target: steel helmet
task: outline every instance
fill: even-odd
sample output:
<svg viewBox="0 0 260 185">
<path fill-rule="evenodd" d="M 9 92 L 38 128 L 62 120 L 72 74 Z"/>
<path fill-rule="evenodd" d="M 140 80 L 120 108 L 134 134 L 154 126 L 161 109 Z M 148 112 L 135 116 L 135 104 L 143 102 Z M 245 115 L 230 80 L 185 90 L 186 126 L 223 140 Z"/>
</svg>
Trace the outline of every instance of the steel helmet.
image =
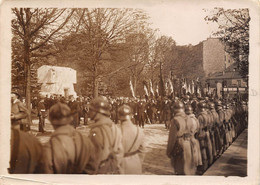
<svg viewBox="0 0 260 185">
<path fill-rule="evenodd" d="M 90 102 L 90 106 L 89 109 L 93 111 L 97 112 L 109 117 L 110 115 L 110 108 L 111 108 L 109 103 L 106 98 L 105 98 L 101 96 L 99 97 L 98 97 L 94 99 Z"/>
<path fill-rule="evenodd" d="M 180 101 L 176 101 L 173 106 L 174 111 L 176 112 L 180 112 L 184 111 L 184 104 Z"/>
<path fill-rule="evenodd" d="M 120 106 L 118 109 L 118 118 L 121 120 L 130 120 L 132 117 L 132 110 L 130 106 L 123 104 L 125 105 Z"/>
<path fill-rule="evenodd" d="M 185 113 L 189 115 L 189 114 L 193 114 L 193 110 L 192 106 L 188 104 L 188 105 L 185 106 Z"/>
<path fill-rule="evenodd" d="M 198 104 L 198 108 L 203 111 L 204 111 L 206 107 L 206 103 L 205 102 L 201 102 Z"/>
</svg>

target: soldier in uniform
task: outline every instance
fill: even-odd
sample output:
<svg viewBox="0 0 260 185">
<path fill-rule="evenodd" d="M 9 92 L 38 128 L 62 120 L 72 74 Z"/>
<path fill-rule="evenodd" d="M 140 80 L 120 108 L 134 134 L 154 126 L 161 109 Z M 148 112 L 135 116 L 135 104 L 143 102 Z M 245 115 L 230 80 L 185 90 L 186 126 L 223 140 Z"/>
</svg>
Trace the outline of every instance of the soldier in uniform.
<svg viewBox="0 0 260 185">
<path fill-rule="evenodd" d="M 42 156 L 42 149 L 41 145 L 37 139 L 32 135 L 20 130 L 21 119 L 28 117 L 28 112 L 26 108 L 25 108 L 18 98 L 19 94 L 15 92 L 11 92 L 11 101 L 12 105 L 11 110 L 11 153 L 10 164 L 9 173 L 19 174 L 32 173 L 36 173 L 40 172 L 39 169 L 39 163 Z"/>
<path fill-rule="evenodd" d="M 44 132 L 45 122 L 46 113 L 46 109 L 44 104 L 44 100 L 42 99 L 41 99 L 38 104 L 37 107 L 38 114 L 39 120 L 39 132 Z"/>
<path fill-rule="evenodd" d="M 73 113 L 74 113 L 73 116 L 73 121 L 71 123 L 75 128 L 79 126 L 80 122 L 79 121 L 79 113 L 80 109 L 79 102 L 78 103 L 72 95 L 68 104 L 68 105 Z"/>
<path fill-rule="evenodd" d="M 222 154 L 224 152 L 226 143 L 225 125 L 224 124 L 225 115 L 222 109 L 222 103 L 223 102 L 219 101 L 216 103 L 217 107 L 217 111 L 219 118 L 219 129 L 220 133 L 221 143 L 222 144 L 221 149 L 219 153 L 220 154 Z"/>
<path fill-rule="evenodd" d="M 88 137 L 83 135 L 72 126 L 71 123 L 73 119 L 71 109 L 65 104 L 61 103 L 57 103 L 51 107 L 49 115 L 50 121 L 53 126 L 55 130 L 52 134 L 50 139 L 48 143 L 44 146 L 43 153 L 43 157 L 41 161 L 41 169 L 43 173 L 56 174 L 73 174 L 88 173 L 89 166 L 94 156 L 94 149 L 93 145 Z"/>
<path fill-rule="evenodd" d="M 209 105 L 209 108 L 212 115 L 213 121 L 213 125 L 212 134 L 213 132 L 212 136 L 214 136 L 215 146 L 216 151 L 216 155 L 215 158 L 220 154 L 219 151 L 220 153 L 223 144 L 223 140 L 221 139 L 219 127 L 220 128 L 221 126 L 219 122 L 219 116 L 215 109 L 215 105 L 212 101 Z"/>
<path fill-rule="evenodd" d="M 208 128 L 208 121 L 209 123 L 208 115 L 205 108 L 206 108 L 206 103 L 202 102 L 200 102 L 198 106 L 198 112 L 199 110 L 198 118 L 200 125 L 200 129 L 199 138 L 201 150 L 203 166 L 199 168 L 200 173 L 206 170 L 208 167 L 213 161 L 212 151 L 212 147 L 209 133 Z"/>
<path fill-rule="evenodd" d="M 216 158 L 217 154 L 216 152 L 215 139 L 215 134 L 214 132 L 215 128 L 215 124 L 214 117 L 211 111 L 210 110 L 210 106 L 211 102 L 208 101 L 207 105 L 206 103 L 206 109 L 208 116 L 208 129 L 210 136 L 212 148 L 212 152 L 213 158 Z"/>
<path fill-rule="evenodd" d="M 120 125 L 122 133 L 122 141 L 124 152 L 124 156 L 122 164 L 122 166 L 124 174 L 142 174 L 142 165 L 144 158 L 145 147 L 144 144 L 144 135 L 143 130 L 133 124 L 131 120 L 133 116 L 131 108 L 127 105 L 122 105 L 118 110 L 118 117 L 121 123 Z"/>
<path fill-rule="evenodd" d="M 185 113 L 191 118 L 192 122 L 192 126 L 190 132 L 191 130 L 191 140 L 193 145 L 192 149 L 193 155 L 193 159 L 195 167 L 197 168 L 197 167 L 202 165 L 202 160 L 200 148 L 199 140 L 197 139 L 198 137 L 200 126 L 198 119 L 195 116 L 193 112 L 192 106 L 188 104 L 188 105 L 185 106 Z"/>
<path fill-rule="evenodd" d="M 97 97 L 90 102 L 89 112 L 89 116 L 92 121 L 89 125 L 91 130 L 89 136 L 94 145 L 95 149 L 95 156 L 93 174 L 116 174 L 123 173 L 122 166 L 122 161 L 124 153 L 122 142 L 122 135 L 121 131 L 110 118 L 110 106 L 107 100 L 103 97 Z"/>
<path fill-rule="evenodd" d="M 193 156 L 192 158 L 193 153 L 191 149 L 192 145 L 190 128 L 191 128 L 193 124 L 190 118 L 185 114 L 184 109 L 184 105 L 182 102 L 178 101 L 174 103 L 174 117 L 170 124 L 169 137 L 168 136 L 167 155 L 170 159 L 171 157 L 171 163 L 174 169 L 176 175 L 194 175 L 196 167 L 193 161 Z"/>
<path fill-rule="evenodd" d="M 20 98 L 20 94 L 16 92 L 12 92 L 11 95 L 11 123 L 14 125 L 19 125 L 20 129 L 25 131 L 26 130 L 25 126 L 22 122 L 22 120 L 27 119 L 29 115 L 29 111 L 28 110 L 24 105 L 19 99 Z"/>
<path fill-rule="evenodd" d="M 137 110 L 138 121 L 139 127 L 140 127 L 144 128 L 144 124 L 146 119 L 146 105 L 144 101 L 142 100 L 138 103 Z"/>
</svg>

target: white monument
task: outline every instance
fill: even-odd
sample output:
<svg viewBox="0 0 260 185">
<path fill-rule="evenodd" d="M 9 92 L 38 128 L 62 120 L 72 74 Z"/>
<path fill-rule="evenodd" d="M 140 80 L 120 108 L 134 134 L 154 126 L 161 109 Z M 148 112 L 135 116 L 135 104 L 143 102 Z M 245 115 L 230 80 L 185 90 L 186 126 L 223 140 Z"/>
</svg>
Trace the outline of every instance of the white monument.
<svg viewBox="0 0 260 185">
<path fill-rule="evenodd" d="M 37 71 L 38 83 L 42 83 L 40 93 L 42 96 L 51 95 L 55 94 L 60 95 L 67 97 L 71 95 L 75 97 L 77 96 L 77 95 L 74 89 L 74 85 L 72 84 L 76 84 L 77 80 L 76 79 L 76 70 L 66 67 L 51 66 L 47 65 L 44 65 L 37 69 Z"/>
</svg>

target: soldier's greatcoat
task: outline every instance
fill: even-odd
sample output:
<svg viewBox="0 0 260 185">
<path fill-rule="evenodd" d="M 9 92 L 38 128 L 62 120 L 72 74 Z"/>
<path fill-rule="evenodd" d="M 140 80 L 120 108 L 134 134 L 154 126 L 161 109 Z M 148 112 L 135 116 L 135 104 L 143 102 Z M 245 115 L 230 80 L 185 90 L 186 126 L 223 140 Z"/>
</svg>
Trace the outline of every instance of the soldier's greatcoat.
<svg viewBox="0 0 260 185">
<path fill-rule="evenodd" d="M 94 123 L 90 123 L 90 128 L 91 128 L 89 136 L 94 145 L 95 149 L 95 159 L 94 163 L 95 169 L 94 173 L 99 174 L 123 173 L 122 166 L 122 161 L 124 153 L 124 152 L 122 144 L 122 134 L 120 128 L 116 126 L 114 122 L 108 117 L 98 114 L 95 118 Z M 116 167 L 112 164 L 115 164 L 116 162 Z"/>
<path fill-rule="evenodd" d="M 192 122 L 191 131 L 191 139 L 193 146 L 192 150 L 193 154 L 193 157 L 194 163 L 196 167 L 200 165 L 202 165 L 202 159 L 201 155 L 200 146 L 199 142 L 197 138 L 195 138 L 195 133 L 196 135 L 199 131 L 200 127 L 199 122 L 195 116 L 194 114 L 189 114 L 188 116 L 190 117 Z"/>
<path fill-rule="evenodd" d="M 66 174 L 73 174 L 88 173 L 87 166 L 94 155 L 94 149 L 92 144 L 87 136 L 83 136 L 80 132 L 76 131 L 72 126 L 68 124 L 68 125 L 61 126 L 56 129 L 52 135 L 48 143 L 44 146 L 44 150 L 43 157 L 41 164 L 42 165 L 43 173 Z"/>
<path fill-rule="evenodd" d="M 190 118 L 183 112 L 181 112 L 176 114 L 171 122 L 168 141 L 167 152 L 167 156 L 171 158 L 171 162 L 176 174 L 180 175 L 183 174 L 187 174 L 191 175 L 195 174 L 195 166 L 193 160 L 193 153 L 191 149 L 192 148 L 191 135 L 190 128 L 191 128 L 193 124 Z"/>
<path fill-rule="evenodd" d="M 203 170 L 206 170 L 209 165 L 213 162 L 212 147 L 210 136 L 208 129 L 208 125 L 209 121 L 208 116 L 206 111 L 201 111 L 198 117 L 198 118 L 200 125 L 200 131 L 199 138 L 201 150 L 203 165 Z"/>
<path fill-rule="evenodd" d="M 122 139 L 122 143 L 124 151 L 124 157 L 122 162 L 122 166 L 124 174 L 142 174 L 142 165 L 144 157 L 145 148 L 144 143 L 144 135 L 143 130 L 139 127 L 135 126 L 130 120 L 126 120 L 121 123 Z"/>
<path fill-rule="evenodd" d="M 32 135 L 29 134 L 25 132 L 21 131 L 17 129 L 12 129 L 11 132 L 11 156 L 9 172 L 12 173 L 23 173 L 21 174 L 28 173 L 40 173 L 39 169 L 40 160 L 42 157 L 42 147 L 38 140 Z"/>
</svg>

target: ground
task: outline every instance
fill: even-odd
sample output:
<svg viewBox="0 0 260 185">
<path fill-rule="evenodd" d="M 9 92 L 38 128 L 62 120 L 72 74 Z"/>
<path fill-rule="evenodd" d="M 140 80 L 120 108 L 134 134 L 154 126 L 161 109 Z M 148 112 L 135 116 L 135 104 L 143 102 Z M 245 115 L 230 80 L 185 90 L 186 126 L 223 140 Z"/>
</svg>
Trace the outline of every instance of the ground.
<svg viewBox="0 0 260 185">
<path fill-rule="evenodd" d="M 164 124 L 147 124 L 144 128 L 145 137 L 146 153 L 143 165 L 143 174 L 155 175 L 169 175 L 173 174 L 173 169 L 170 162 L 170 159 L 167 157 L 166 152 L 168 136 L 168 130 L 165 129 Z M 240 135 L 237 139 L 226 151 L 207 171 L 204 175 L 221 175 L 226 176 L 231 175 L 246 176 L 247 168 L 247 130 Z M 38 132 L 38 121 L 34 120 L 30 132 L 38 138 L 41 143 L 45 143 L 49 140 L 50 136 L 53 131 L 51 124 L 46 119 L 46 126 L 45 128 L 46 132 L 42 134 Z M 82 125 L 77 128 L 83 135 L 88 135 L 89 131 L 88 125 L 87 127 Z"/>
</svg>

